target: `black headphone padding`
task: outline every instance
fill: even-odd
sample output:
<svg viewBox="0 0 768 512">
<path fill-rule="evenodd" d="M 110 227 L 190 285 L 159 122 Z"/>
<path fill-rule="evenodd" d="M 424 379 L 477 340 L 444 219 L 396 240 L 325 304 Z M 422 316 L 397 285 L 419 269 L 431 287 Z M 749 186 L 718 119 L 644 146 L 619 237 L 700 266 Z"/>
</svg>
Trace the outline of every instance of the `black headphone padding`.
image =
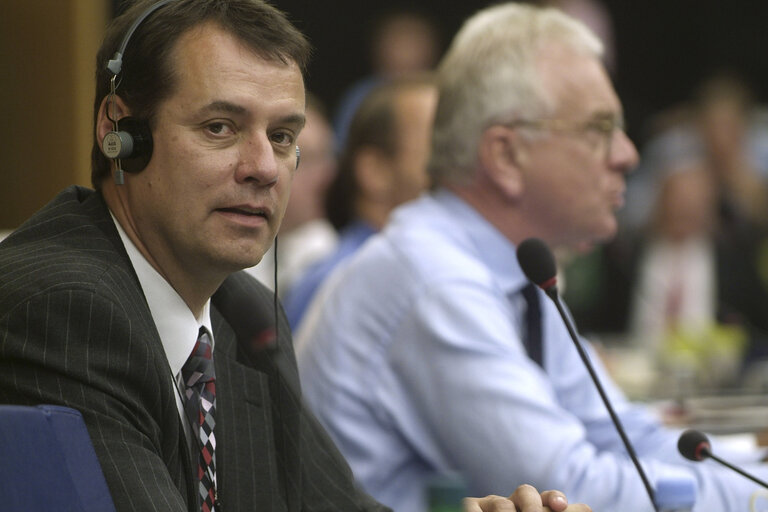
<svg viewBox="0 0 768 512">
<path fill-rule="evenodd" d="M 151 158 L 153 150 L 153 141 L 149 124 L 146 120 L 129 117 L 125 117 L 119 120 L 117 132 L 111 131 L 105 136 L 102 142 L 102 150 L 107 157 L 115 159 L 121 159 L 122 169 L 130 173 L 137 173 L 143 170 L 148 164 Z"/>
</svg>

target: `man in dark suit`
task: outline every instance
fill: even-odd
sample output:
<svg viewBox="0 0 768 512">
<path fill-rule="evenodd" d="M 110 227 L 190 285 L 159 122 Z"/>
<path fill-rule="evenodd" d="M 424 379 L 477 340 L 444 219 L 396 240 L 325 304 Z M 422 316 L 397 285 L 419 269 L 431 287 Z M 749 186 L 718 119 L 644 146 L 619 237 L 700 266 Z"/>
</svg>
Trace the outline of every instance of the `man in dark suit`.
<svg viewBox="0 0 768 512">
<path fill-rule="evenodd" d="M 239 270 L 256 264 L 273 241 L 284 212 L 298 155 L 295 142 L 304 122 L 303 70 L 309 51 L 307 42 L 280 12 L 259 0 L 165 0 L 138 3 L 111 24 L 98 56 L 92 184 L 96 190 L 74 187 L 65 190 L 0 245 L 0 402 L 22 404 L 53 403 L 81 410 L 118 511 L 382 510 L 381 506 L 356 488 L 348 466 L 320 426 L 302 404 L 289 328 L 271 293 Z M 510 500 L 526 511 L 566 509 L 563 494 L 521 487 Z M 509 500 L 490 497 L 466 500 L 467 510 L 495 510 L 514 505 Z M 192 360 L 204 362 L 189 374 L 186 369 Z"/>
</svg>

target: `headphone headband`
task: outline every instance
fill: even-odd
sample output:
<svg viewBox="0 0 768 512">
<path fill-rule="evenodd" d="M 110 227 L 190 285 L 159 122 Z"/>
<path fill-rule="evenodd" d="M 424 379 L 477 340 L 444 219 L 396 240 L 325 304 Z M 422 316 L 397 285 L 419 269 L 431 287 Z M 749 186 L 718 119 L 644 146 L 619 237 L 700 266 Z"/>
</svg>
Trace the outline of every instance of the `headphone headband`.
<svg viewBox="0 0 768 512">
<path fill-rule="evenodd" d="M 145 19 L 155 11 L 165 5 L 175 0 L 161 0 L 148 8 L 135 20 L 126 33 L 118 50 L 113 57 L 107 64 L 107 69 L 113 73 L 113 75 L 117 75 L 121 72 L 122 64 L 122 57 L 129 42 L 133 34 Z"/>
</svg>

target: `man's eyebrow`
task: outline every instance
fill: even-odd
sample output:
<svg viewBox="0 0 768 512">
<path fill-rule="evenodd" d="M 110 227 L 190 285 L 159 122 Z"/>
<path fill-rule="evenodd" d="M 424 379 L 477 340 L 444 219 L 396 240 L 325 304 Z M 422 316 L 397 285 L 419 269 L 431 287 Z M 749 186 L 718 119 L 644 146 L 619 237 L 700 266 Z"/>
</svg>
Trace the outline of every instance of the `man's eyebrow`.
<svg viewBox="0 0 768 512">
<path fill-rule="evenodd" d="M 606 119 L 610 120 L 619 119 L 623 118 L 623 112 L 619 111 L 607 110 L 600 110 L 593 113 L 591 117 L 593 119 L 602 120 Z"/>
<path fill-rule="evenodd" d="M 201 108 L 200 111 L 204 113 L 209 112 L 223 112 L 233 114 L 242 114 L 246 113 L 245 107 L 226 101 L 221 100 L 217 100 L 210 103 Z"/>
<path fill-rule="evenodd" d="M 295 124 L 299 128 L 303 128 L 306 122 L 306 116 L 303 114 L 291 114 L 293 115 L 284 116 L 278 120 L 278 124 Z"/>
<path fill-rule="evenodd" d="M 220 100 L 216 100 L 206 105 L 200 109 L 201 113 L 219 112 L 242 115 L 247 114 L 247 109 L 240 105 L 228 101 Z M 277 124 L 294 124 L 301 128 L 306 124 L 306 116 L 302 113 L 297 113 L 282 117 L 277 120 Z"/>
</svg>

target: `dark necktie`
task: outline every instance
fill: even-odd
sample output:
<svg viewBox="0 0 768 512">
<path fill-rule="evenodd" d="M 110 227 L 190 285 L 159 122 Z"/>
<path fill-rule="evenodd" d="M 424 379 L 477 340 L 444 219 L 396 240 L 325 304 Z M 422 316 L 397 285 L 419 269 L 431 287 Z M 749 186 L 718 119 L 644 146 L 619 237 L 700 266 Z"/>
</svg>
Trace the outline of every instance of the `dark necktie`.
<svg viewBox="0 0 768 512">
<path fill-rule="evenodd" d="M 526 331 L 523 341 L 527 352 L 530 358 L 543 368 L 543 353 L 542 324 L 540 298 L 535 285 L 530 283 L 522 289 L 522 293 L 527 305 L 525 315 Z"/>
<path fill-rule="evenodd" d="M 193 435 L 197 440 L 196 444 L 200 449 L 198 460 L 198 492 L 201 499 L 201 512 L 211 512 L 216 499 L 215 482 L 215 441 L 214 430 L 215 422 L 214 418 L 215 410 L 215 374 L 212 356 L 212 343 L 207 331 L 201 327 L 195 348 L 182 369 L 182 378 L 186 386 L 184 408 L 193 430 Z"/>
</svg>

